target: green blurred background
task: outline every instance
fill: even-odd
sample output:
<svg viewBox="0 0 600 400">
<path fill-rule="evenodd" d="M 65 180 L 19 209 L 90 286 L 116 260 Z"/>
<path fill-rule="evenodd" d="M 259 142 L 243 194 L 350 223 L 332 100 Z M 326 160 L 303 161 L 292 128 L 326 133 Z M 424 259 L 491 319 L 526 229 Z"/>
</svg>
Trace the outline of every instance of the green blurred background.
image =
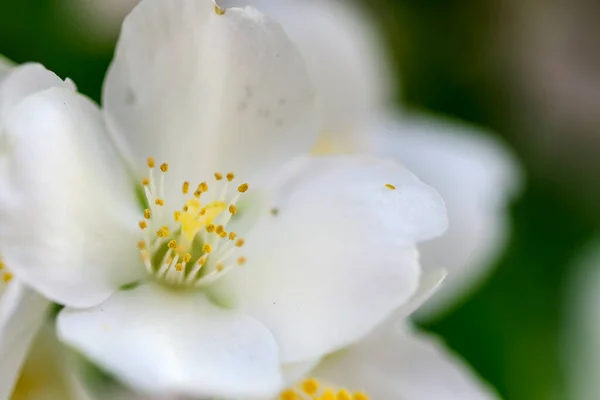
<svg viewBox="0 0 600 400">
<path fill-rule="evenodd" d="M 507 140 L 521 159 L 527 174 L 527 189 L 510 210 L 515 227 L 507 251 L 497 262 L 497 270 L 468 301 L 439 321 L 428 324 L 425 328 L 442 335 L 450 346 L 465 357 L 481 375 L 492 383 L 506 399 L 525 400 L 566 399 L 562 345 L 567 300 L 565 288 L 571 274 L 570 263 L 593 235 L 600 219 L 597 177 L 600 142 L 594 119 L 598 114 L 593 106 L 585 107 L 593 99 L 600 79 L 590 72 L 600 60 L 600 52 L 589 38 L 597 25 L 581 1 L 528 1 L 508 0 L 501 3 L 491 0 L 365 0 L 364 4 L 380 27 L 401 80 L 401 104 L 453 116 L 489 127 Z M 102 81 L 114 47 L 115 35 L 92 37 L 73 21 L 62 0 L 0 0 L 0 53 L 17 62 L 39 61 L 62 76 L 72 78 L 82 92 L 98 100 Z M 591 92 L 577 97 L 580 86 Z"/>
</svg>

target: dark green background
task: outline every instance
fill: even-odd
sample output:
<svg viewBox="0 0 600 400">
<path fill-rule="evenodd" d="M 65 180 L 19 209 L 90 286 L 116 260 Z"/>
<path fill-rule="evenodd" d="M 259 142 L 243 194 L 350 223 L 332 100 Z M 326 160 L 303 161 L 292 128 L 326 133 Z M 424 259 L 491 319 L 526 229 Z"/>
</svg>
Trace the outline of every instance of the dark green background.
<svg viewBox="0 0 600 400">
<path fill-rule="evenodd" d="M 527 187 L 523 195 L 512 207 L 511 214 L 514 221 L 514 231 L 508 250 L 497 263 L 497 272 L 461 307 L 426 328 L 443 335 L 449 345 L 469 360 L 479 373 L 493 384 L 506 399 L 523 400 L 563 399 L 564 373 L 561 360 L 561 337 L 563 329 L 565 296 L 564 284 L 569 272 L 566 267 L 593 234 L 597 224 L 594 212 L 567 197 L 559 183 L 537 172 L 524 150 L 518 146 L 517 135 L 505 121 L 509 120 L 509 99 L 502 91 L 503 83 L 496 80 L 479 58 L 487 41 L 489 19 L 493 17 L 494 1 L 450 1 L 438 0 L 400 1 L 373 0 L 367 5 L 381 27 L 402 80 L 403 104 L 455 116 L 490 127 L 504 136 L 521 158 L 528 175 Z M 68 14 L 60 10 L 55 0 L 36 0 L 18 1 L 0 0 L 0 53 L 17 62 L 39 61 L 62 76 L 72 78 L 82 92 L 98 100 L 103 77 L 115 43 L 91 43 L 74 30 Z"/>
</svg>

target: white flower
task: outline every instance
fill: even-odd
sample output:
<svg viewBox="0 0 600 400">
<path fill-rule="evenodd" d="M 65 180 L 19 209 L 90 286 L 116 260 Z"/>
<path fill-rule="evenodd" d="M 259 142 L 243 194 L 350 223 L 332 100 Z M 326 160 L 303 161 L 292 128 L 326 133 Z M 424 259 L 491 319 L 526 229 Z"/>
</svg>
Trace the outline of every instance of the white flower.
<svg viewBox="0 0 600 400">
<path fill-rule="evenodd" d="M 391 109 L 392 88 L 397 86 L 393 80 L 374 29 L 365 12 L 357 12 L 350 2 L 340 2 L 329 0 L 283 0 L 274 2 L 269 0 L 230 0 L 235 3 L 255 5 L 268 15 L 279 21 L 302 53 L 317 89 L 321 136 L 317 151 L 322 154 L 334 152 L 371 152 L 395 159 L 405 165 L 425 182 L 438 190 L 447 204 L 449 217 L 449 231 L 442 236 L 419 247 L 424 271 L 433 271 L 441 267 L 448 271 L 448 278 L 440 292 L 425 307 L 430 317 L 448 309 L 484 278 L 506 242 L 508 230 L 507 206 L 521 183 L 520 171 L 514 157 L 502 143 L 477 129 L 462 124 L 409 113 L 400 113 Z"/>
<path fill-rule="evenodd" d="M 600 239 L 596 237 L 567 269 L 572 272 L 567 281 L 565 316 L 563 352 L 567 375 L 566 385 L 567 391 L 564 397 L 574 400 L 593 400 L 597 398 L 600 390 L 600 383 L 598 379 L 598 372 L 600 368 Z"/>
<path fill-rule="evenodd" d="M 6 159 L 6 178 L 0 181 L 0 249 L 16 277 L 55 302 L 66 305 L 57 318 L 59 337 L 141 392 L 204 397 L 268 396 L 282 386 L 280 366 L 316 359 L 359 340 L 414 295 L 421 275 L 415 243 L 441 234 L 447 226 L 444 205 L 435 191 L 392 162 L 359 156 L 301 157 L 287 161 L 310 150 L 316 136 L 312 87 L 301 57 L 278 25 L 253 9 L 228 9 L 226 13 L 214 13 L 211 3 L 193 0 L 145 0 L 125 20 L 116 55 L 105 83 L 103 111 L 70 88 L 52 88 L 26 98 L 8 114 L 3 131 L 11 144 Z"/>
<path fill-rule="evenodd" d="M 38 330 L 46 318 L 50 303 L 13 276 L 9 263 L 4 262 L 1 251 L 3 241 L 0 241 L 0 364 L 0 398 L 7 398 L 11 393 L 21 366 L 27 354 L 30 344 Z M 27 64 L 17 67 L 0 58 L 0 132 L 2 131 L 8 114 L 26 98 L 35 93 L 51 87 L 73 87 L 71 82 L 62 80 L 39 65 Z M 12 144 L 7 137 L 0 135 L 0 182 L 5 182 L 7 178 L 6 156 L 10 149 Z M 0 191 L 0 197 L 6 196 L 6 192 Z"/>
</svg>

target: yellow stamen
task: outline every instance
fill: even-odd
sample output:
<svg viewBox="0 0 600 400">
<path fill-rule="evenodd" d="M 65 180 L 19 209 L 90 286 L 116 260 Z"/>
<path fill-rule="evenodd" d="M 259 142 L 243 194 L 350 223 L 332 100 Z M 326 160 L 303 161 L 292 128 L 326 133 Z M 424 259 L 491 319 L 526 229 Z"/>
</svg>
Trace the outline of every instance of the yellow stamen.
<svg viewBox="0 0 600 400">
<path fill-rule="evenodd" d="M 5 272 L 4 274 L 3 272 L 2 279 L 4 283 L 6 283 L 10 282 L 13 278 L 13 274 L 9 272 Z"/>
<path fill-rule="evenodd" d="M 223 264 L 219 263 L 216 267 L 217 271 L 221 272 L 221 270 L 222 272 L 224 268 Z"/>
<path fill-rule="evenodd" d="M 146 186 L 150 185 L 150 179 L 148 178 L 143 178 L 141 184 L 142 182 L 142 185 Z"/>
<path fill-rule="evenodd" d="M 385 184 L 385 188 L 386 187 L 389 189 L 394 190 L 397 188 L 393 185 L 388 183 L 389 184 Z"/>
<path fill-rule="evenodd" d="M 353 400 L 368 400 L 370 399 L 369 396 L 362 392 L 355 392 L 353 398 Z"/>
<path fill-rule="evenodd" d="M 149 219 L 151 218 L 151 213 L 150 209 L 145 209 L 144 212 L 144 218 Z"/>
<path fill-rule="evenodd" d="M 156 231 L 156 233 L 157 237 L 161 238 L 165 238 L 169 236 L 169 231 L 168 227 L 164 226 L 162 227 Z"/>
<path fill-rule="evenodd" d="M 203 266 L 206 262 L 206 257 L 202 257 L 198 260 L 197 264 L 198 262 L 198 265 Z"/>
<path fill-rule="evenodd" d="M 241 265 L 245 264 L 247 260 L 246 259 L 245 257 L 240 257 L 237 259 L 237 263 L 240 265 Z"/>
<path fill-rule="evenodd" d="M 176 271 L 180 272 L 183 270 L 183 266 L 182 263 L 177 263 L 175 267 Z"/>
<path fill-rule="evenodd" d="M 155 204 L 159 206 L 164 206 L 164 200 L 160 198 L 158 198 L 155 200 Z"/>
<path fill-rule="evenodd" d="M 169 240 L 168 247 L 173 250 L 177 249 L 177 242 L 175 240 L 171 240 L 170 242 Z"/>
<path fill-rule="evenodd" d="M 239 238 L 235 244 L 237 247 L 241 247 L 243 246 L 245 242 L 244 239 L 240 238 L 240 240 Z"/>
<path fill-rule="evenodd" d="M 243 184 L 238 187 L 238 191 L 241 193 L 243 193 L 247 191 L 249 187 L 250 186 L 246 183 Z"/>
<path fill-rule="evenodd" d="M 215 231 L 215 225 L 213 224 L 208 224 L 206 227 L 206 231 L 209 233 L 211 233 Z"/>
<path fill-rule="evenodd" d="M 181 214 L 181 212 L 179 211 L 175 211 L 174 214 L 174 219 L 176 222 L 179 221 Z"/>
<path fill-rule="evenodd" d="M 182 186 L 182 192 L 183 194 L 187 194 L 189 191 L 189 186 L 190 186 L 189 182 L 185 181 Z"/>
<path fill-rule="evenodd" d="M 166 173 L 167 172 L 169 168 L 168 163 L 165 163 L 161 164 L 160 168 L 163 173 Z"/>
<path fill-rule="evenodd" d="M 146 244 L 145 241 L 141 240 L 139 241 L 138 241 L 137 245 L 138 249 L 143 250 L 146 248 Z"/>
<path fill-rule="evenodd" d="M 299 400 L 299 398 L 296 393 L 292 390 L 286 390 L 280 394 L 280 400 Z"/>
<path fill-rule="evenodd" d="M 203 252 L 208 254 L 212 252 L 212 246 L 209 244 L 204 244 L 202 250 Z"/>
<path fill-rule="evenodd" d="M 228 173 L 227 172 L 226 178 L 230 183 L 235 177 L 234 173 L 230 173 L 232 172 Z"/>
<path fill-rule="evenodd" d="M 237 209 L 234 205 L 230 205 L 228 209 L 231 214 L 234 215 L 237 213 Z"/>
<path fill-rule="evenodd" d="M 221 173 L 217 172 L 214 175 L 216 180 L 219 181 L 223 179 L 223 175 Z"/>
<path fill-rule="evenodd" d="M 237 238 L 237 233 L 233 232 L 230 232 L 229 235 L 229 240 L 233 240 L 231 241 L 235 240 L 236 236 Z"/>
<path fill-rule="evenodd" d="M 191 254 L 188 253 L 184 255 L 183 260 L 186 264 L 187 263 L 191 260 L 192 257 Z"/>
<path fill-rule="evenodd" d="M 353 400 L 353 395 L 352 397 L 351 393 L 344 389 L 341 390 L 337 392 L 336 400 Z"/>
<path fill-rule="evenodd" d="M 148 157 L 147 160 L 147 164 L 149 168 L 154 168 L 155 166 L 155 161 L 153 157 Z"/>
<path fill-rule="evenodd" d="M 144 220 L 143 220 L 138 223 L 139 227 L 143 230 L 147 228 L 148 226 L 147 222 Z"/>
<path fill-rule="evenodd" d="M 302 389 L 305 393 L 309 395 L 313 395 L 317 393 L 319 386 L 318 381 L 315 379 L 311 378 L 306 380 L 302 383 Z"/>
</svg>

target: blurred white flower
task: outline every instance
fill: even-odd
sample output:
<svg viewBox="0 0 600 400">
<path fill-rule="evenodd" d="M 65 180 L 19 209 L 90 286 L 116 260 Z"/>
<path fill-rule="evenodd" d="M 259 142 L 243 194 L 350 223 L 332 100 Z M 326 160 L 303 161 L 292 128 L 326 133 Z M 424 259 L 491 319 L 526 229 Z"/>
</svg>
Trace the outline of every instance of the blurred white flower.
<svg viewBox="0 0 600 400">
<path fill-rule="evenodd" d="M 0 181 L 0 245 L 6 261 L 18 278 L 52 300 L 67 306 L 58 316 L 59 337 L 141 392 L 197 396 L 264 396 L 281 388 L 280 365 L 311 361 L 356 342 L 408 300 L 418 288 L 420 270 L 415 243 L 441 234 L 447 226 L 444 205 L 437 193 L 398 165 L 369 156 L 302 157 L 287 161 L 310 151 L 317 135 L 311 83 L 299 53 L 278 25 L 253 9 L 229 9 L 225 14 L 215 13 L 210 3 L 193 0 L 145 0 L 127 18 L 104 88 L 104 111 L 70 87 L 54 87 L 26 97 L 7 114 L 4 130 L 10 144 L 6 154 L 6 175 Z M 150 156 L 173 163 L 159 165 Z"/>
<path fill-rule="evenodd" d="M 512 154 L 501 142 L 473 127 L 428 116 L 397 112 L 391 109 L 392 88 L 397 87 L 391 77 L 383 52 L 365 12 L 356 11 L 351 2 L 312 0 L 230 0 L 226 3 L 254 5 L 279 22 L 298 47 L 307 63 L 309 73 L 316 85 L 320 117 L 321 139 L 316 152 L 324 154 L 331 153 L 373 152 L 392 158 L 404 164 L 425 182 L 439 190 L 447 205 L 449 216 L 449 231 L 441 237 L 419 246 L 424 271 L 432 271 L 442 267 L 448 271 L 448 278 L 439 294 L 425 307 L 432 316 L 447 310 L 485 277 L 494 260 L 505 246 L 508 230 L 507 205 L 516 194 L 521 182 L 519 166 Z"/>
<path fill-rule="evenodd" d="M 0 377 L 0 398 L 7 398 L 12 391 L 22 365 L 28 352 L 31 342 L 46 318 L 50 303 L 31 289 L 27 288 L 20 280 L 14 278 L 10 263 L 3 262 L 2 253 L 3 242 L 0 241 Z M 7 115 L 25 99 L 29 96 L 51 87 L 74 87 L 70 81 L 63 81 L 54 74 L 37 65 L 27 64 L 16 67 L 4 59 L 0 59 L 0 182 L 6 182 L 8 173 L 6 163 L 6 155 L 10 151 L 11 143 L 3 133 Z M 7 195 L 4 191 L 0 191 L 0 198 Z"/>
<path fill-rule="evenodd" d="M 569 268 L 572 274 L 568 282 L 566 294 L 566 308 L 564 354 L 567 376 L 567 386 L 568 390 L 564 398 L 575 400 L 596 400 L 600 391 L 600 381 L 598 380 L 600 368 L 600 240 L 596 239 L 585 249 Z"/>
</svg>

